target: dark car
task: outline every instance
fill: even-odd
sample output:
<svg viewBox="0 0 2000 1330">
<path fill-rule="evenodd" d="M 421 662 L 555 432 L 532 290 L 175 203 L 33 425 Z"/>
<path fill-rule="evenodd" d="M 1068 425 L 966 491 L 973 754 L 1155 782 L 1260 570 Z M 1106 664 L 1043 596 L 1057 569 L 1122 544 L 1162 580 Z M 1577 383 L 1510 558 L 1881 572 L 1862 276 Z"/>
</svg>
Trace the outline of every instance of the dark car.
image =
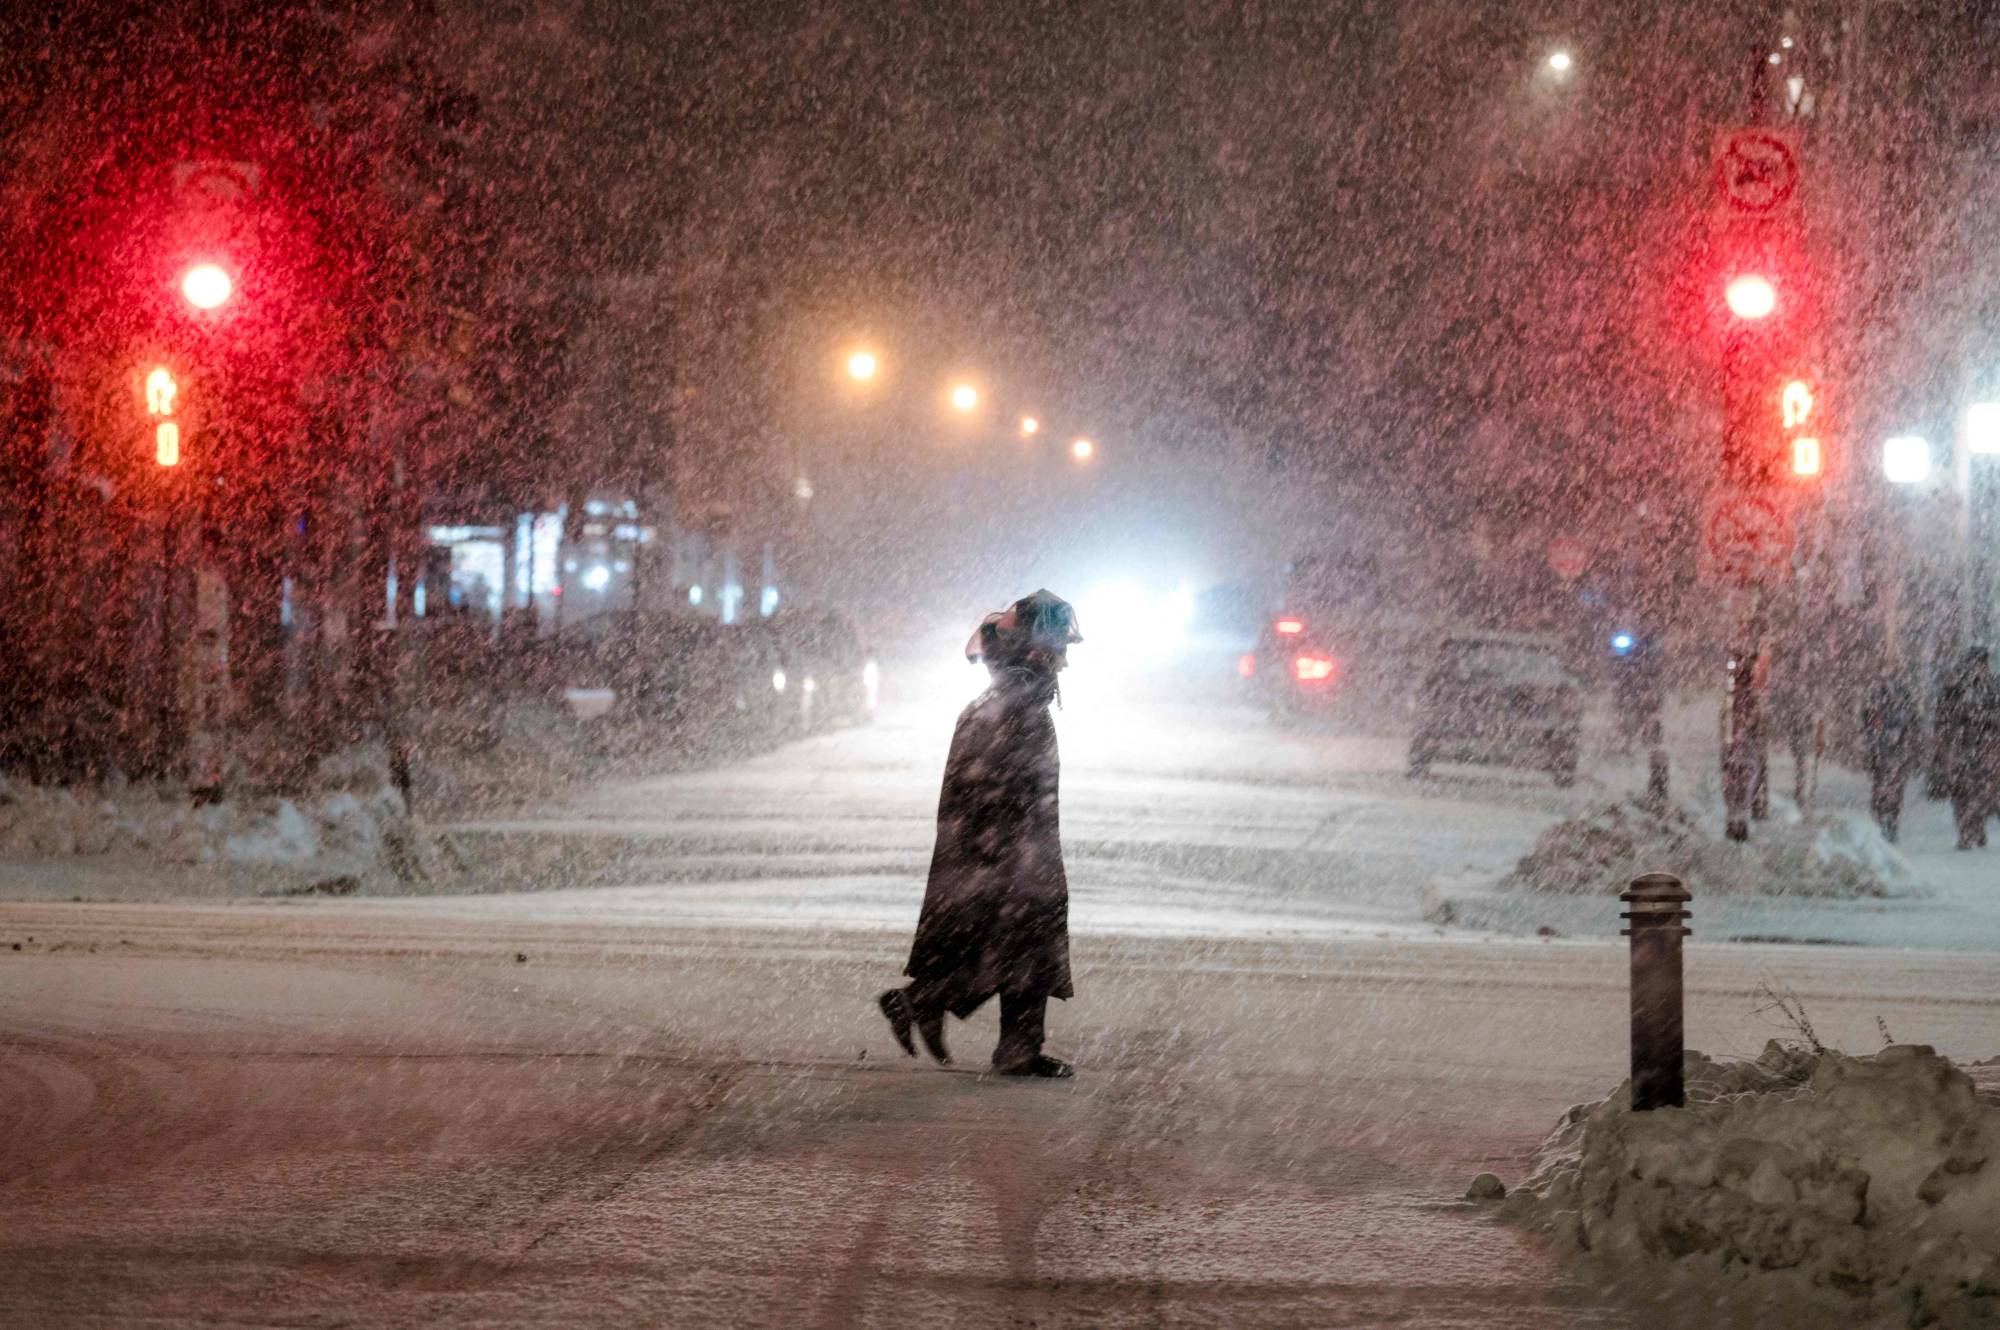
<svg viewBox="0 0 2000 1330">
<path fill-rule="evenodd" d="M 1302 617 L 1285 615 L 1277 618 L 1264 627 L 1253 650 L 1241 657 L 1237 668 L 1251 696 L 1277 720 L 1299 720 L 1326 715 L 1332 708 L 1341 688 L 1342 662 L 1321 631 Z"/>
<path fill-rule="evenodd" d="M 549 643 L 550 670 L 563 697 L 584 720 L 603 715 L 627 718 L 693 738 L 717 737 L 744 727 L 764 701 L 758 690 L 771 691 L 770 676 L 754 643 L 739 629 L 698 617 L 651 612 L 616 611 L 596 615 L 568 626 Z"/>
<path fill-rule="evenodd" d="M 789 687 L 796 696 L 802 730 L 812 732 L 867 723 L 874 717 L 879 669 L 852 622 L 835 611 L 785 610 L 768 621 L 768 627 L 779 644 Z"/>
<path fill-rule="evenodd" d="M 1438 760 L 1547 770 L 1559 787 L 1573 783 L 1578 768 L 1583 692 L 1578 680 L 1566 669 L 1553 640 L 1529 635 L 1493 633 L 1452 636 L 1441 644 L 1423 680 L 1408 761 L 1409 773 L 1422 776 Z"/>
</svg>

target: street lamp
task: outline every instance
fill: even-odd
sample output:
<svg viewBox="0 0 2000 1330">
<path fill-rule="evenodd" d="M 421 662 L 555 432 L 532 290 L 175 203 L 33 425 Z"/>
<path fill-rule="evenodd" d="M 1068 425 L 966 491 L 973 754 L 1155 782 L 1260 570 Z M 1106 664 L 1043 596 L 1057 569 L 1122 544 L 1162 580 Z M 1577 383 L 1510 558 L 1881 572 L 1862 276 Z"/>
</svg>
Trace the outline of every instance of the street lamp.
<svg viewBox="0 0 2000 1330">
<path fill-rule="evenodd" d="M 2000 454 L 2000 402 L 1980 402 L 1968 407 L 1965 420 L 1965 436 L 1968 450 L 1975 454 Z"/>
<path fill-rule="evenodd" d="M 1071 444 L 1071 452 L 1076 461 L 1080 463 L 1086 463 L 1093 459 L 1096 449 L 1095 444 L 1089 438 L 1079 437 Z"/>
<path fill-rule="evenodd" d="M 1573 57 L 1567 50 L 1559 49 L 1550 54 L 1547 59 L 1547 68 L 1554 74 L 1558 76 L 1566 75 L 1573 67 Z"/>
<path fill-rule="evenodd" d="M 977 407 L 979 400 L 979 393 L 971 384 L 959 383 L 951 389 L 950 397 L 951 405 L 960 412 L 969 413 Z"/>
<path fill-rule="evenodd" d="M 1040 423 L 1036 417 L 1031 415 L 1023 417 L 1020 423 L 1020 433 L 1023 438 L 1031 438 L 1040 430 Z"/>
<path fill-rule="evenodd" d="M 1902 485 L 1915 485 L 1924 483 L 1930 477 L 1932 466 L 1931 450 L 1928 441 L 1919 436 L 1905 435 L 1891 437 L 1885 441 L 1883 448 L 1883 473 L 1890 482 Z"/>
<path fill-rule="evenodd" d="M 201 263 L 190 268 L 182 275 L 181 291 L 190 304 L 203 311 L 216 309 L 229 299 L 233 290 L 233 283 L 227 272 L 213 263 Z"/>
<path fill-rule="evenodd" d="M 873 352 L 865 350 L 856 350 L 847 359 L 847 372 L 852 379 L 858 382 L 872 381 L 877 375 L 879 368 L 878 358 Z"/>
</svg>

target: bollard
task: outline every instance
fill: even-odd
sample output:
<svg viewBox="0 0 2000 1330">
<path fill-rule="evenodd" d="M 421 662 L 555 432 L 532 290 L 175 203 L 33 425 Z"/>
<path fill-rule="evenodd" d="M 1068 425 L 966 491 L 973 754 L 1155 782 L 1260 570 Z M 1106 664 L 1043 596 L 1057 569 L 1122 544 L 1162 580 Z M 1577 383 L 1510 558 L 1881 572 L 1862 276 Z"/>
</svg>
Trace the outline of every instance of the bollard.
<svg viewBox="0 0 2000 1330">
<path fill-rule="evenodd" d="M 1631 924 L 1622 934 L 1631 938 L 1631 1109 L 1635 1111 L 1684 1106 L 1682 940 L 1691 931 L 1681 924 L 1691 913 L 1682 908 L 1692 897 L 1679 878 L 1669 874 L 1654 873 L 1638 877 L 1620 898 L 1631 908 L 1621 916 Z"/>
</svg>

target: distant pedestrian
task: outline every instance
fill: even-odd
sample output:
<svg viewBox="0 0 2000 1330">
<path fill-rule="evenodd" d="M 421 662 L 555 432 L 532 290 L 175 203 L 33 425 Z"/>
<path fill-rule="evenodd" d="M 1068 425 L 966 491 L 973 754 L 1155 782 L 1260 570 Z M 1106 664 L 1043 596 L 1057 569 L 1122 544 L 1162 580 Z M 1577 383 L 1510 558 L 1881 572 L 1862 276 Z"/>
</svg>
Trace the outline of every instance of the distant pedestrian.
<svg viewBox="0 0 2000 1330">
<path fill-rule="evenodd" d="M 2000 694 L 1992 677 L 1987 648 L 1971 648 L 1944 681 L 1939 696 L 1935 728 L 1937 758 L 1945 794 L 1952 801 L 1960 850 L 1984 847 L 1987 843 L 1986 825 L 2000 799 Z"/>
<path fill-rule="evenodd" d="M 1908 778 L 1919 765 L 1921 718 L 1914 693 L 1903 670 L 1892 665 L 1877 677 L 1865 697 L 1861 720 L 1871 785 L 1871 812 L 1886 839 L 1892 843 L 1898 840 L 1900 816 Z"/>
<path fill-rule="evenodd" d="M 1787 645 L 1785 653 L 1775 663 L 1767 706 L 1769 729 L 1784 741 L 1792 760 L 1794 801 L 1801 812 L 1809 812 L 1816 787 L 1820 742 L 1819 699 L 1813 657 L 1807 653 L 1804 643 L 1795 636 Z M 1763 776 L 1768 783 L 1768 751 Z"/>
<path fill-rule="evenodd" d="M 1042 1053 L 1047 999 L 1072 997 L 1067 934 L 1067 884 L 1059 841 L 1057 737 L 1049 710 L 1069 645 L 1082 641 L 1071 606 L 1044 589 L 983 620 L 967 647 L 968 660 L 985 663 L 993 682 L 958 718 L 943 780 L 934 855 L 904 987 L 882 993 L 878 1002 L 900 1046 L 914 1057 L 913 1028 L 939 1063 L 949 1063 L 942 1018 L 948 1012 L 963 1019 L 996 994 L 1001 1003 L 1001 1034 L 992 1059 L 995 1072 L 1056 1079 L 1072 1075 L 1071 1065 Z"/>
</svg>

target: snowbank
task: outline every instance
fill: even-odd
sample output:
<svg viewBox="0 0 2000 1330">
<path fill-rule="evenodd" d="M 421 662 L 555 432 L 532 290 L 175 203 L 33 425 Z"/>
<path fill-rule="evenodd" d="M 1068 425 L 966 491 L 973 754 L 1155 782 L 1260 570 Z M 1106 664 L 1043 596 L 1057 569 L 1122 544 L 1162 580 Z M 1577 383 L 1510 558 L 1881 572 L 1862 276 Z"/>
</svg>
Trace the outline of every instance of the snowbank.
<svg viewBox="0 0 2000 1330">
<path fill-rule="evenodd" d="M 310 784 L 312 792 L 293 797 L 242 795 L 196 807 L 182 789 L 129 783 L 102 787 L 40 787 L 0 778 L 0 857 L 140 859 L 162 865 L 236 865 L 269 870 L 276 890 L 349 892 L 370 884 L 392 889 L 436 882 L 450 868 L 443 844 L 416 825 L 387 777 L 386 766 L 362 751 L 330 757 Z"/>
<path fill-rule="evenodd" d="M 1802 1051 L 1772 1043 L 1755 1063 L 1723 1064 L 1688 1054 L 1689 1107 L 1635 1114 L 1628 1110 L 1629 1085 L 1602 1103 L 1572 1108 L 1538 1154 L 1536 1174 L 1506 1201 L 1506 1214 L 1539 1227 L 1559 1243 L 1686 1288 L 1734 1282 L 1782 1297 L 1813 1291 L 1842 1298 L 1856 1318 L 1884 1324 L 1986 1325 L 2000 1323 L 2000 1103 L 1981 1098 L 1971 1077 L 1926 1046 L 1894 1045 L 1868 1058 Z"/>
<path fill-rule="evenodd" d="M 1504 889 L 1566 894 L 1617 893 L 1642 872 L 1670 872 L 1685 879 L 1701 893 L 1761 894 L 1846 899 L 1904 894 L 1914 889 L 1914 871 L 1865 816 L 1852 813 L 1817 814 L 1786 825 L 1777 821 L 1759 824 L 1750 843 L 1734 843 L 1712 833 L 1708 823 L 1673 805 L 1660 809 L 1629 801 L 1611 804 L 1549 827 L 1499 885 Z"/>
</svg>

